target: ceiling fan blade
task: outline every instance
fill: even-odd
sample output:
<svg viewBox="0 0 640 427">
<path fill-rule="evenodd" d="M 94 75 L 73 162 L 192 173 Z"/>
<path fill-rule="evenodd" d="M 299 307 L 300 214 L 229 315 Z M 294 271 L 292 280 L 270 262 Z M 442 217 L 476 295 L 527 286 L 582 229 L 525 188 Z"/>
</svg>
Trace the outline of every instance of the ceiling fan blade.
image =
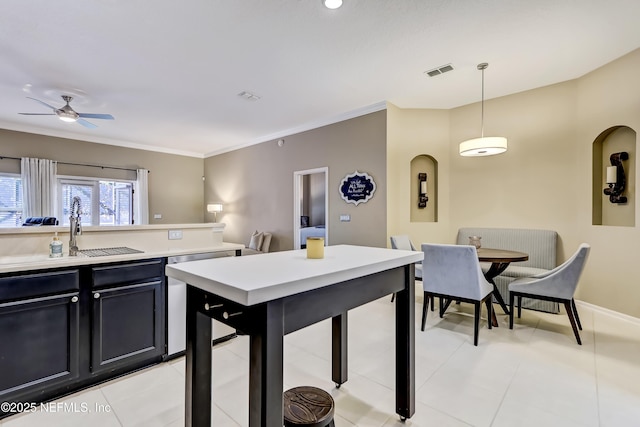
<svg viewBox="0 0 640 427">
<path fill-rule="evenodd" d="M 19 113 L 17 114 L 24 115 L 56 115 L 53 113 Z"/>
<path fill-rule="evenodd" d="M 30 97 L 26 97 L 33 100 L 53 110 L 56 110 L 57 108 L 50 105 L 42 101 L 35 98 Z"/>
<path fill-rule="evenodd" d="M 114 118 L 112 115 L 108 114 L 85 113 L 78 113 L 79 117 L 83 118 L 102 119 L 110 120 L 114 120 Z"/>
<path fill-rule="evenodd" d="M 97 128 L 98 126 L 83 119 L 78 119 L 76 122 L 85 127 L 91 129 Z"/>
</svg>

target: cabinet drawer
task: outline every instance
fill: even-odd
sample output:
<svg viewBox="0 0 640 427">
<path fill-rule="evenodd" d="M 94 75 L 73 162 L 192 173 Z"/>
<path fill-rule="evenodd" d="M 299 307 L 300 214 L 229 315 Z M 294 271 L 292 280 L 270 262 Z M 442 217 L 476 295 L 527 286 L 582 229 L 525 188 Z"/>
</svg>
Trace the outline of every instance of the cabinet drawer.
<svg viewBox="0 0 640 427">
<path fill-rule="evenodd" d="M 79 290 L 79 270 L 75 269 L 71 270 L 42 272 L 30 274 L 24 274 L 0 278 L 0 302 L 21 299 L 29 298 Z"/>
<path fill-rule="evenodd" d="M 155 259 L 140 262 L 136 262 L 128 264 L 122 264 L 98 267 L 92 267 L 92 288 L 97 289 L 124 283 L 130 284 L 140 282 L 145 282 L 155 278 L 162 278 L 164 275 L 164 259 Z"/>
</svg>

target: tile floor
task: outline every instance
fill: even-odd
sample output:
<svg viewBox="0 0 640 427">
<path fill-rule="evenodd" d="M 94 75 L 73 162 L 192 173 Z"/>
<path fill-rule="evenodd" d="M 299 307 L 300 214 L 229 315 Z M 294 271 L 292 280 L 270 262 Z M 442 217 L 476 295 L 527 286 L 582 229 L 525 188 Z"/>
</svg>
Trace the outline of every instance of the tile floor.
<svg viewBox="0 0 640 427">
<path fill-rule="evenodd" d="M 285 337 L 285 387 L 312 385 L 328 390 L 336 401 L 336 427 L 425 426 L 563 426 L 640 426 L 640 324 L 610 315 L 583 305 L 578 305 L 583 326 L 581 347 L 576 344 L 566 316 L 525 311 L 513 330 L 508 330 L 508 316 L 498 315 L 500 327 L 488 331 L 483 321 L 478 348 L 472 345 L 472 312 L 468 305 L 452 306 L 443 320 L 430 312 L 426 332 L 419 332 L 419 317 L 422 295 L 416 296 L 416 414 L 403 425 L 394 413 L 394 381 L 393 368 L 394 306 L 387 297 L 349 312 L 349 381 L 337 390 L 330 380 L 330 321 L 325 321 Z M 179 427 L 184 425 L 184 358 L 180 358 L 83 391 L 54 402 L 59 412 L 22 414 L 0 421 L 0 427 L 43 426 L 92 427 L 125 426 Z M 226 427 L 247 426 L 248 378 L 248 337 L 240 337 L 214 349 L 214 425 Z"/>
</svg>

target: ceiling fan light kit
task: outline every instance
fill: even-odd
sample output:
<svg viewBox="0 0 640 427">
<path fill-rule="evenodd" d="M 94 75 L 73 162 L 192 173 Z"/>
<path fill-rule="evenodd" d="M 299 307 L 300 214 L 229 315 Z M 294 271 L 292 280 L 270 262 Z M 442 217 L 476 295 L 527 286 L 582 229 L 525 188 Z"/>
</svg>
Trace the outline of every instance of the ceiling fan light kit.
<svg viewBox="0 0 640 427">
<path fill-rule="evenodd" d="M 323 0 L 323 5 L 329 9 L 337 9 L 342 6 L 343 1 L 341 0 Z"/>
<path fill-rule="evenodd" d="M 468 157 L 489 156 L 503 153 L 507 151 L 507 138 L 503 137 L 484 137 L 484 70 L 488 67 L 488 63 L 482 63 L 477 66 L 478 70 L 482 71 L 482 90 L 481 113 L 481 137 L 468 140 L 459 144 L 459 153 L 461 156 Z"/>
<path fill-rule="evenodd" d="M 109 120 L 114 120 L 113 116 L 109 114 L 91 113 L 77 113 L 70 105 L 70 103 L 73 99 L 73 97 L 66 95 L 61 95 L 62 99 L 66 102 L 66 105 L 60 108 L 57 108 L 43 101 L 31 97 L 27 97 L 51 109 L 54 113 L 18 113 L 22 115 L 55 115 L 62 121 L 71 123 L 76 122 L 85 127 L 90 129 L 98 127 L 94 124 L 83 119 L 87 118 Z"/>
</svg>

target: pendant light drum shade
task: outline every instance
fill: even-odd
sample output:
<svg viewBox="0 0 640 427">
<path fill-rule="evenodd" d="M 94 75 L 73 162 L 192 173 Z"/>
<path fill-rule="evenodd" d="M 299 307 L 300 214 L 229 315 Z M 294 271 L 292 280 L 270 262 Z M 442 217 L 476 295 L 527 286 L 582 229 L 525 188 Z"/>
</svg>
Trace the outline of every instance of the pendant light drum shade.
<svg viewBox="0 0 640 427">
<path fill-rule="evenodd" d="M 481 114 L 481 137 L 468 140 L 459 144 L 459 154 L 466 157 L 479 156 L 489 156 L 503 153 L 507 151 L 507 139 L 504 137 L 484 137 L 484 70 L 488 67 L 488 63 L 480 63 L 476 68 L 482 72 L 482 91 Z"/>
<path fill-rule="evenodd" d="M 462 156 L 486 156 L 504 153 L 507 149 L 507 139 L 504 137 L 482 137 L 480 138 L 470 139 L 459 144 L 459 154 Z"/>
</svg>

